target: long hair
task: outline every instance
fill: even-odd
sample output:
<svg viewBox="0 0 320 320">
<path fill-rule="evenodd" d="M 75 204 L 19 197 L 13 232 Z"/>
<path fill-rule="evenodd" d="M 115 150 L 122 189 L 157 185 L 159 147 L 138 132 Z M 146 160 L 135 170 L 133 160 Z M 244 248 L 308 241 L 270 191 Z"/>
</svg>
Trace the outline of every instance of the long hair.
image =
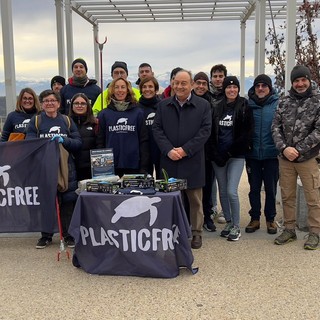
<svg viewBox="0 0 320 320">
<path fill-rule="evenodd" d="M 24 93 L 27 93 L 33 96 L 34 101 L 33 110 L 37 113 L 41 112 L 41 108 L 39 100 L 34 90 L 30 88 L 26 87 L 28 88 L 23 88 L 20 92 L 16 102 L 16 107 L 15 111 L 20 112 L 26 113 L 26 112 L 22 106 L 22 100 Z"/>
<path fill-rule="evenodd" d="M 107 105 L 109 105 L 111 101 L 111 98 L 115 98 L 114 94 L 115 90 L 115 86 L 116 84 L 119 80 L 123 80 L 126 84 L 127 88 L 127 93 L 125 101 L 127 102 L 136 103 L 137 103 L 137 101 L 136 99 L 133 91 L 130 82 L 125 79 L 120 77 L 121 78 L 114 79 L 110 84 L 108 88 Z"/>
<path fill-rule="evenodd" d="M 72 107 L 75 100 L 79 97 L 83 98 L 85 101 L 87 105 L 86 119 L 84 123 L 86 124 L 88 123 L 95 124 L 96 122 L 96 120 L 93 114 L 93 113 L 90 101 L 87 96 L 83 93 L 78 93 L 74 95 L 71 100 L 71 106 L 69 112 L 69 116 L 74 119 L 74 118 L 78 116 L 73 110 L 73 107 Z"/>
</svg>

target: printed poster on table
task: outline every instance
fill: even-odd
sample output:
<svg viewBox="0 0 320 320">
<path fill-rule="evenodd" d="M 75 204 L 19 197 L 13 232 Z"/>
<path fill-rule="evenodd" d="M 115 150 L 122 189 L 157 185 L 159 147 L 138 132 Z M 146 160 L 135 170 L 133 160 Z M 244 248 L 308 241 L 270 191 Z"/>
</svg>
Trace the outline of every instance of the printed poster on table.
<svg viewBox="0 0 320 320">
<path fill-rule="evenodd" d="M 96 149 L 90 150 L 91 163 L 91 167 L 92 179 L 102 178 L 107 176 L 114 175 L 114 165 L 113 150 L 112 148 L 109 148 L 105 149 Z"/>
</svg>

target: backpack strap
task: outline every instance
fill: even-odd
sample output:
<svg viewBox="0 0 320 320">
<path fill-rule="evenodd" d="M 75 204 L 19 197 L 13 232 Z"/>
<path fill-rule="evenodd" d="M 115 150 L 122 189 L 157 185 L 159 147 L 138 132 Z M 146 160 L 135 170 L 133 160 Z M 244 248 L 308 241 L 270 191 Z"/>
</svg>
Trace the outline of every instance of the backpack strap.
<svg viewBox="0 0 320 320">
<path fill-rule="evenodd" d="M 41 115 L 36 115 L 35 118 L 35 126 L 37 130 L 37 137 L 39 137 L 39 129 L 41 122 Z"/>
</svg>

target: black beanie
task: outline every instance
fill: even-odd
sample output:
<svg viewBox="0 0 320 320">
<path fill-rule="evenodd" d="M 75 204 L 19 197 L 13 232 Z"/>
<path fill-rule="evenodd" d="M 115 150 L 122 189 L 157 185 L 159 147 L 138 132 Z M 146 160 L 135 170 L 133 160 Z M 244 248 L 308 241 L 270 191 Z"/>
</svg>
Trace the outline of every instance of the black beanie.
<svg viewBox="0 0 320 320">
<path fill-rule="evenodd" d="M 240 92 L 240 84 L 237 78 L 238 77 L 232 76 L 228 76 L 226 77 L 225 78 L 223 82 L 223 90 L 221 91 L 225 92 L 225 89 L 228 87 L 226 86 L 232 85 L 236 85 L 238 88 Z"/>
<path fill-rule="evenodd" d="M 65 86 L 65 78 L 61 76 L 58 75 L 54 77 L 51 80 L 51 89 L 52 89 L 54 84 L 57 83 L 62 84 L 60 85 Z"/>
<path fill-rule="evenodd" d="M 125 71 L 128 76 L 128 71 L 127 64 L 125 62 L 121 61 L 114 61 L 116 62 L 112 65 L 111 70 L 111 76 L 112 76 L 114 69 L 118 68 L 122 68 L 124 71 L 125 69 Z"/>
<path fill-rule="evenodd" d="M 202 80 L 206 81 L 209 86 L 209 79 L 207 75 L 205 74 L 207 73 L 201 72 L 200 72 L 198 73 L 194 76 L 194 82 L 196 82 L 198 80 Z"/>
<path fill-rule="evenodd" d="M 79 58 L 75 59 L 72 63 L 72 71 L 74 66 L 76 63 L 80 63 L 85 67 L 86 73 L 88 70 L 87 65 L 85 61 L 86 60 L 83 60 L 82 58 Z"/>
<path fill-rule="evenodd" d="M 253 85 L 255 86 L 260 83 L 264 84 L 268 86 L 271 91 L 272 89 L 272 81 L 270 77 L 265 74 L 261 74 L 259 75 L 255 78 L 254 83 Z"/>
<path fill-rule="evenodd" d="M 291 83 L 298 78 L 302 77 L 307 78 L 310 82 L 311 80 L 311 74 L 309 68 L 305 67 L 307 66 L 299 65 L 297 65 L 292 69 L 290 79 L 291 77 Z"/>
</svg>

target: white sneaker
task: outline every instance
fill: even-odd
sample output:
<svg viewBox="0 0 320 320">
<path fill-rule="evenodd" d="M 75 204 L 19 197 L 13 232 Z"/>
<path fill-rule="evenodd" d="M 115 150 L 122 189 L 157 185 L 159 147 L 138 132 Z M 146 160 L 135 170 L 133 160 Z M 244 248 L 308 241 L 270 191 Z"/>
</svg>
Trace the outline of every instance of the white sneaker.
<svg viewBox="0 0 320 320">
<path fill-rule="evenodd" d="M 222 210 L 219 214 L 218 212 L 217 218 L 217 222 L 221 224 L 225 224 L 226 222 L 226 220 L 224 216 L 223 212 Z"/>
</svg>

